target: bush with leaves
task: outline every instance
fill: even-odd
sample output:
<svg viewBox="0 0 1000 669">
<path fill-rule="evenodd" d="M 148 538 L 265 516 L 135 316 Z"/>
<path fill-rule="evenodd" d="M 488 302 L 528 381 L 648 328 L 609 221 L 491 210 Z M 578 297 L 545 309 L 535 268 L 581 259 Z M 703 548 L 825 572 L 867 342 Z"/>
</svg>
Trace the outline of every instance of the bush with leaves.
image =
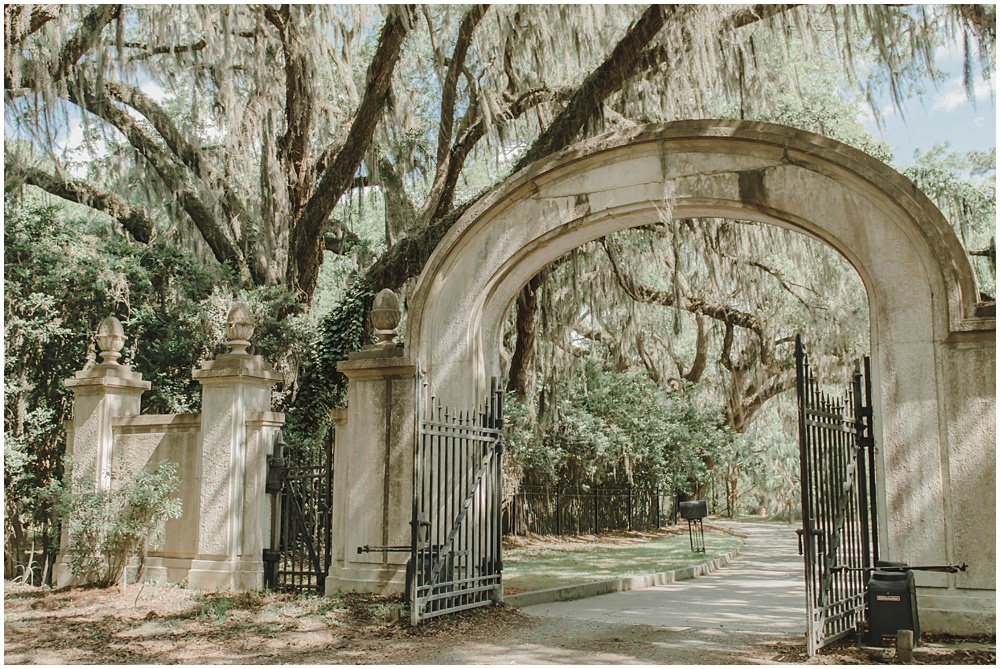
<svg viewBox="0 0 1000 669">
<path fill-rule="evenodd" d="M 569 486 L 584 485 L 648 485 L 690 493 L 706 481 L 713 456 L 733 437 L 723 426 L 721 405 L 693 387 L 685 387 L 679 392 L 650 380 L 646 374 L 636 371 L 621 373 L 605 369 L 593 361 L 588 361 L 580 375 L 561 378 L 556 387 L 543 390 L 547 397 L 536 421 L 532 421 L 525 407 L 510 396 L 505 406 L 506 476 L 530 485 L 541 484 Z"/>
<path fill-rule="evenodd" d="M 70 208 L 49 206 L 28 194 L 5 202 L 4 255 L 4 293 L 5 573 L 9 578 L 21 574 L 34 557 L 27 555 L 33 545 L 45 555 L 35 561 L 43 563 L 55 553 L 59 528 L 46 499 L 38 492 L 62 477 L 62 458 L 66 450 L 63 423 L 71 417 L 72 393 L 63 385 L 96 351 L 93 338 L 100 321 L 113 314 L 124 323 L 127 338 L 121 361 L 141 373 L 153 386 L 141 399 L 144 413 L 180 413 L 200 410 L 201 386 L 191 378 L 191 370 L 224 349 L 224 321 L 234 300 L 248 301 L 257 319 L 253 351 L 277 362 L 286 379 L 293 380 L 304 345 L 313 339 L 312 328 L 300 307 L 280 286 L 240 290 L 223 270 L 205 270 L 192 256 L 160 238 L 145 246 L 132 244 L 97 220 L 75 217 Z M 279 409 L 290 403 L 293 396 L 287 388 L 279 392 Z"/>
<path fill-rule="evenodd" d="M 68 531 L 70 546 L 68 557 L 71 573 L 83 584 L 106 587 L 118 583 L 132 558 L 138 559 L 137 573 L 141 574 L 147 551 L 160 541 L 165 520 L 181 517 L 182 503 L 172 495 L 178 490 L 177 465 L 172 462 L 163 462 L 153 469 L 143 469 L 130 476 L 119 471 L 112 472 L 110 489 L 71 492 L 59 487 L 53 493 L 61 516 Z"/>
</svg>

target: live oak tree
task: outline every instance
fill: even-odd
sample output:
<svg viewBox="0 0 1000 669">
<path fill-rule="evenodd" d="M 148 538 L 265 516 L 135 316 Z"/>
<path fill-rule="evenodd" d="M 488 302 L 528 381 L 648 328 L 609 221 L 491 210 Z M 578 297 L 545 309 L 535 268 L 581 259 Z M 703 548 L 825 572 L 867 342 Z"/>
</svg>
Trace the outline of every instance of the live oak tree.
<svg viewBox="0 0 1000 669">
<path fill-rule="evenodd" d="M 5 114 L 14 131 L 54 161 L 54 170 L 42 167 L 35 154 L 6 150 L 5 187 L 26 183 L 108 214 L 139 244 L 167 231 L 207 248 L 216 261 L 230 265 L 244 283 L 285 285 L 306 306 L 313 299 L 324 248 L 345 252 L 352 235 L 332 214 L 340 201 L 354 190 L 374 186 L 386 193 L 388 249 L 367 273 L 369 286 L 398 288 L 418 272 L 431 249 L 467 202 L 456 199 L 469 160 L 517 154 L 513 170 L 593 133 L 637 120 L 698 116 L 716 93 L 744 101 L 768 95 L 768 73 L 758 68 L 754 55 L 762 43 L 795 35 L 812 38 L 813 22 L 822 16 L 837 29 L 832 36 L 849 66 L 862 28 L 896 89 L 902 74 L 893 68 L 931 65 L 933 39 L 942 31 L 967 31 L 966 43 L 986 48 L 994 30 L 989 6 L 941 8 L 654 5 L 646 8 L 586 6 L 388 6 L 381 12 L 358 6 L 5 5 Z M 79 120 L 89 132 L 82 160 L 97 160 L 105 168 L 80 178 L 61 154 L 68 130 Z"/>
<path fill-rule="evenodd" d="M 328 386 L 336 361 L 362 340 L 366 302 L 382 287 L 408 291 L 438 241 L 478 195 L 520 167 L 587 137 L 637 123 L 717 116 L 772 120 L 826 133 L 832 120 L 809 107 L 793 111 L 787 98 L 808 94 L 810 74 L 790 78 L 788 63 L 836 61 L 853 87 L 874 102 L 880 80 L 899 104 L 919 73 L 934 73 L 933 50 L 945 36 L 961 41 L 966 51 L 966 86 L 970 91 L 977 69 L 990 73 L 995 39 L 995 9 L 988 5 L 923 6 L 675 5 L 628 6 L 392 5 L 386 7 L 279 5 L 14 5 L 5 5 L 5 192 L 11 194 L 26 185 L 100 212 L 120 225 L 120 234 L 140 246 L 164 236 L 230 273 L 237 286 L 274 286 L 290 291 L 302 312 L 313 306 L 325 253 L 351 257 L 359 275 L 338 307 L 319 323 L 320 336 L 305 363 L 292 417 L 308 431 L 336 395 Z M 617 343 L 616 366 L 638 365 L 658 383 L 697 383 L 715 363 L 731 390 L 726 422 L 740 430 L 770 395 L 788 387 L 781 361 L 782 331 L 761 315 L 725 307 L 730 291 L 686 277 L 712 268 L 682 267 L 683 248 L 702 247 L 712 231 L 738 236 L 739 225 L 720 221 L 653 225 L 651 230 L 617 237 L 583 251 L 618 300 L 668 310 L 692 337 L 689 358 L 650 336 Z M 530 282 L 521 293 L 512 325 L 511 389 L 528 397 L 538 344 L 539 294 L 558 291 L 555 270 Z M 752 244 L 744 239 L 717 260 L 737 287 L 764 286 L 794 303 L 814 297 L 779 268 L 735 251 Z M 383 209 L 384 243 L 376 257 L 358 234 L 356 206 L 374 193 Z M 643 233 L 668 281 L 638 274 L 642 256 L 634 246 Z M 617 320 L 603 335 L 590 323 L 593 336 L 619 336 Z"/>
</svg>

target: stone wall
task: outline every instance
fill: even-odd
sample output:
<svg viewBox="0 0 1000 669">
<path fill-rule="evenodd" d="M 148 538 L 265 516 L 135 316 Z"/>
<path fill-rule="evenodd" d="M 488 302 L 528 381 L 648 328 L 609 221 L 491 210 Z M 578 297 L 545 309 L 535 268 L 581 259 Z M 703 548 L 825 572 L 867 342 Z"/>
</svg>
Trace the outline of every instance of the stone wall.
<svg viewBox="0 0 1000 669">
<path fill-rule="evenodd" d="M 176 495 L 182 504 L 182 517 L 166 521 L 162 543 L 148 555 L 142 577 L 204 589 L 261 589 L 263 585 L 263 549 L 270 547 L 270 496 L 265 491 L 267 464 L 285 416 L 270 411 L 270 392 L 280 377 L 261 357 L 246 352 L 253 329 L 247 306 L 238 304 L 231 311 L 227 328 L 231 352 L 217 357 L 191 373 L 203 386 L 202 413 L 168 415 L 141 415 L 140 397 L 151 385 L 117 360 L 125 336 L 121 324 L 113 316 L 103 322 L 97 336 L 103 363 L 90 362 L 65 383 L 74 393 L 74 417 L 67 427 L 67 453 L 72 464 L 68 479 L 72 492 L 110 488 L 112 471 L 125 476 L 168 460 L 176 464 L 179 486 Z M 74 548 L 64 530 L 56 580 L 60 587 L 74 583 L 67 558 Z"/>
</svg>

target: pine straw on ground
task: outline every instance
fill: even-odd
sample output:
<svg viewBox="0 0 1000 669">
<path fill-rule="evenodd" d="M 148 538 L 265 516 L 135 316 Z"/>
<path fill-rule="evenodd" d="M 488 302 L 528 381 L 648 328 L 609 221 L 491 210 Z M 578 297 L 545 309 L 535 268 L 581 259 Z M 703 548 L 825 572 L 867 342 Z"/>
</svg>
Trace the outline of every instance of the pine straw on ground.
<svg viewBox="0 0 1000 669">
<path fill-rule="evenodd" d="M 347 593 L 330 598 L 272 593 L 202 593 L 169 586 L 132 586 L 124 595 L 120 588 L 41 589 L 5 583 L 5 639 L 4 660 L 6 664 L 137 664 L 206 663 L 275 664 L 405 664 L 411 651 L 433 652 L 436 646 L 447 647 L 456 641 L 500 636 L 528 623 L 529 617 L 510 607 L 488 607 L 428 621 L 416 628 L 398 619 L 401 597 Z"/>
</svg>

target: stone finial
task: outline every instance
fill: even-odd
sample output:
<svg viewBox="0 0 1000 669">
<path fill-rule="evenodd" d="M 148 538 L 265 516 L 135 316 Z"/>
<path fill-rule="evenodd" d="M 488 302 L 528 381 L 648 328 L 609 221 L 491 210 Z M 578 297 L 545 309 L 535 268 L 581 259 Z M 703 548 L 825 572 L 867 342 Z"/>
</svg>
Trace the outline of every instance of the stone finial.
<svg viewBox="0 0 1000 669">
<path fill-rule="evenodd" d="M 124 330 L 120 321 L 115 316 L 108 316 L 99 325 L 96 338 L 102 360 L 106 364 L 120 364 L 116 361 L 120 358 L 120 351 L 123 347 L 125 339 Z"/>
<path fill-rule="evenodd" d="M 255 328 L 250 307 L 244 302 L 238 302 L 233 305 L 227 317 L 226 330 L 228 338 L 226 343 L 230 350 L 230 354 L 241 355 L 248 355 L 248 348 Z"/>
<path fill-rule="evenodd" d="M 397 329 L 401 318 L 400 302 L 398 297 L 391 289 L 383 289 L 377 295 L 374 300 L 370 316 L 372 325 L 375 330 L 375 334 L 378 340 L 376 346 L 384 347 L 392 345 L 392 340 L 398 333 Z"/>
</svg>

